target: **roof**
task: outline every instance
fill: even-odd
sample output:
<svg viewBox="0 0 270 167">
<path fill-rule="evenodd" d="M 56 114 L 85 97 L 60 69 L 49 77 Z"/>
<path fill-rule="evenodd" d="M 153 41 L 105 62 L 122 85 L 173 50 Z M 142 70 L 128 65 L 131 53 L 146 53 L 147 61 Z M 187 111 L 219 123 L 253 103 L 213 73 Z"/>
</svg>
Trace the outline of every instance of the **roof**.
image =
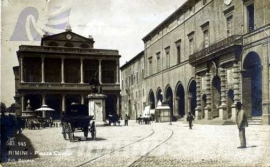
<svg viewBox="0 0 270 167">
<path fill-rule="evenodd" d="M 124 65 L 120 67 L 121 70 L 124 69 L 134 62 L 138 59 L 144 55 L 144 51 L 142 51 L 135 56 L 129 61 L 124 64 Z"/>
<path fill-rule="evenodd" d="M 194 0 L 186 0 L 187 1 L 183 3 L 185 4 L 183 4 L 175 11 L 162 22 L 151 31 L 144 37 L 141 39 L 144 41 L 148 39 L 153 33 L 161 28 L 163 28 L 163 26 L 167 24 L 170 20 L 175 18 L 176 17 L 174 16 L 183 10 L 185 10 L 185 7 L 189 5 L 187 4 L 191 4 L 189 3 Z"/>
</svg>

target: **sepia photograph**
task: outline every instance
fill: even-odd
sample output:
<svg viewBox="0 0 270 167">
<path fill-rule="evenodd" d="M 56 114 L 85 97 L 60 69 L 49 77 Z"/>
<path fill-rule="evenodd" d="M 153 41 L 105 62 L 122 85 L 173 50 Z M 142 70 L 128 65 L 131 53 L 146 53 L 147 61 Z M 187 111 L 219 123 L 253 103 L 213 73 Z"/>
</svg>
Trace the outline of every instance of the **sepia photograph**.
<svg viewBox="0 0 270 167">
<path fill-rule="evenodd" d="M 156 167 L 270 167 L 270 0 L 122 0 L 1 0 L 1 12 L 0 23 L 1 27 L 0 92 L 1 111 L 0 115 L 1 141 L 0 167 Z"/>
</svg>

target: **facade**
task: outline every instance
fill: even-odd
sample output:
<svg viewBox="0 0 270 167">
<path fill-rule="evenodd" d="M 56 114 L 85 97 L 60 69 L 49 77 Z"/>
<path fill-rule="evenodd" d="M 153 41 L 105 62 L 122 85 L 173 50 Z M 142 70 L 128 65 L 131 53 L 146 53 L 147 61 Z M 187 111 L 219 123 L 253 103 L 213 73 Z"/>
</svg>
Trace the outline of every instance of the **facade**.
<svg viewBox="0 0 270 167">
<path fill-rule="evenodd" d="M 143 83 L 144 73 L 144 52 L 142 51 L 120 68 L 121 72 L 121 98 L 122 112 L 123 114 L 127 114 L 132 118 L 130 119 L 134 119 L 138 117 L 142 114 L 143 110 L 146 105 L 144 97 L 145 96 L 145 92 Z"/>
<path fill-rule="evenodd" d="M 94 49 L 94 41 L 92 37 L 86 38 L 72 32 L 71 29 L 67 29 L 66 32 L 54 35 L 44 35 L 41 41 L 41 46 L 35 46 L 21 45 L 17 53 L 19 64 L 20 65 L 13 68 L 15 76 L 15 100 L 17 107 L 17 113 L 20 114 L 24 110 L 29 99 L 33 110 L 39 108 L 42 104 L 46 104 L 51 108 L 56 109 L 53 113 L 53 119 L 60 119 L 61 112 L 65 112 L 72 102 L 88 105 L 87 99 L 87 95 L 90 94 L 91 86 L 89 84 L 93 77 L 97 78 L 101 85 L 103 94 L 107 95 L 106 102 L 106 113 L 107 117 L 111 113 L 119 112 L 120 89 L 119 76 L 119 60 L 120 56 L 117 50 Z"/>
<path fill-rule="evenodd" d="M 269 76 L 270 38 L 270 1 L 266 0 L 188 0 L 179 8 L 143 38 L 145 46 L 144 53 L 144 77 L 142 82 L 145 90 L 145 94 L 143 98 L 144 102 L 150 104 L 151 108 L 155 108 L 158 100 L 168 101 L 168 99 L 172 99 L 171 107 L 173 115 L 177 118 L 182 117 L 190 111 L 195 115 L 197 120 L 208 120 L 235 121 L 236 112 L 235 107 L 236 102 L 241 101 L 244 109 L 250 117 L 260 118 L 263 124 L 270 124 Z"/>
</svg>

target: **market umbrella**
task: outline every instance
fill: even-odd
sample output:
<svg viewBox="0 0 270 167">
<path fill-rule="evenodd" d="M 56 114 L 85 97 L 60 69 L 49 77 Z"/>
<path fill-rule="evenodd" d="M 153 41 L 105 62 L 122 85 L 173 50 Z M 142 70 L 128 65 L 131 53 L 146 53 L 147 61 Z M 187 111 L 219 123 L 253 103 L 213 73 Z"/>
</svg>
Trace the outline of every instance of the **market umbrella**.
<svg viewBox="0 0 270 167">
<path fill-rule="evenodd" d="M 45 118 L 46 116 L 46 112 L 51 111 L 56 111 L 54 109 L 47 107 L 49 106 L 45 104 L 41 106 L 42 107 L 37 109 L 34 111 L 41 112 L 42 112 L 42 117 Z"/>
</svg>

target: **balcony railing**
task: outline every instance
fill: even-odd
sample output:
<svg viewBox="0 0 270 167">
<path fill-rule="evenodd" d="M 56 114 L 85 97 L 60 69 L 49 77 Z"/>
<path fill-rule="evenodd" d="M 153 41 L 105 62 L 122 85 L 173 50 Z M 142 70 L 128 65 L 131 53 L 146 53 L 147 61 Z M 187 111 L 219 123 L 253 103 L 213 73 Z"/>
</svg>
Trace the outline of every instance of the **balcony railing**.
<svg viewBox="0 0 270 167">
<path fill-rule="evenodd" d="M 34 46 L 22 45 L 19 47 L 20 51 L 37 52 L 44 52 L 55 53 L 59 52 L 64 53 L 62 52 L 71 53 L 80 53 L 93 54 L 110 55 L 118 55 L 118 51 L 116 50 L 97 49 L 90 49 L 74 48 L 56 47 L 52 47 Z"/>
<path fill-rule="evenodd" d="M 78 83 L 36 83 L 32 82 L 30 83 L 25 82 L 19 84 L 19 89 L 32 90 L 91 90 L 91 86 L 87 83 L 82 84 Z M 103 90 L 120 90 L 120 84 L 101 84 Z"/>
<path fill-rule="evenodd" d="M 233 35 L 212 45 L 193 54 L 189 56 L 189 63 L 193 65 L 194 64 L 199 61 L 202 62 L 207 61 L 210 55 L 211 55 L 217 52 L 225 49 L 232 46 L 242 46 L 242 36 L 238 35 Z"/>
</svg>

